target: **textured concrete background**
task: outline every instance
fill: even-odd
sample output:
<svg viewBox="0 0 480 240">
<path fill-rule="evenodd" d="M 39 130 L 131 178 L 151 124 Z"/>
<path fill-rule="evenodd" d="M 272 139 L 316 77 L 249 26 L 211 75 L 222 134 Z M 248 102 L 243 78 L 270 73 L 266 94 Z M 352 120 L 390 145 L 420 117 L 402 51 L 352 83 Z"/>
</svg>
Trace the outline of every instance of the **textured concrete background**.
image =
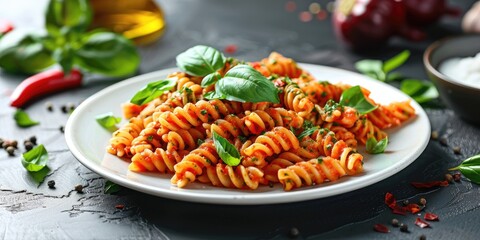
<svg viewBox="0 0 480 240">
<path fill-rule="evenodd" d="M 17 128 L 12 119 L 14 108 L 8 107 L 8 94 L 24 77 L 10 75 L 0 72 L 0 137 L 19 140 L 20 144 L 29 136 L 36 135 L 39 143 L 45 144 L 50 154 L 49 166 L 52 170 L 45 181 L 56 180 L 57 188 L 52 190 L 44 183 L 37 187 L 21 165 L 19 154 L 15 157 L 8 157 L 5 151 L 0 151 L 0 236 L 5 239 L 183 239 L 209 238 L 254 239 L 287 238 L 292 226 L 300 231 L 300 238 L 343 239 L 347 238 L 382 239 L 415 239 L 423 233 L 430 239 L 478 239 L 480 232 L 480 187 L 464 180 L 444 188 L 423 191 L 412 188 L 409 183 L 413 181 L 429 181 L 442 179 L 447 169 L 457 164 L 467 157 L 480 153 L 480 128 L 462 122 L 448 109 L 426 109 L 433 129 L 449 139 L 446 147 L 432 140 L 423 154 L 411 165 L 399 173 L 381 182 L 357 191 L 329 198 L 290 204 L 251 206 L 225 206 L 191 203 L 160 198 L 125 189 L 115 195 L 103 195 L 105 180 L 78 163 L 68 150 L 63 135 L 57 128 L 66 123 L 68 115 L 61 113 L 60 106 L 70 102 L 76 104 L 112 83 L 97 83 L 78 89 L 49 96 L 34 103 L 26 109 L 33 119 L 41 120 L 41 125 L 26 129 Z M 330 21 L 302 23 L 298 19 L 299 10 L 306 10 L 310 1 L 297 1 L 297 10 L 291 14 L 284 10 L 285 2 L 276 0 L 262 1 L 183 0 L 169 1 L 165 0 L 159 2 L 166 12 L 168 28 L 164 37 L 155 44 L 140 48 L 142 59 L 141 74 L 175 65 L 174 57 L 188 47 L 199 44 L 207 44 L 222 50 L 231 43 L 240 47 L 234 56 L 246 60 L 257 60 L 266 56 L 274 49 L 301 62 L 328 65 L 352 70 L 354 61 L 364 58 L 386 59 L 404 49 L 412 50 L 412 58 L 399 70 L 413 77 L 425 78 L 421 57 L 426 46 L 434 40 L 447 35 L 460 33 L 459 19 L 445 20 L 430 30 L 430 39 L 418 44 L 395 39 L 388 48 L 378 53 L 358 55 L 346 49 L 334 39 Z M 0 0 L 0 18 L 10 19 L 19 27 L 39 28 L 43 26 L 43 11 L 46 1 L 17 0 L 13 1 Z M 438 214 L 442 221 L 433 223 L 431 229 L 421 229 L 413 225 L 416 215 L 401 216 L 392 214 L 383 201 L 386 192 L 393 192 L 397 198 L 417 202 L 421 196 L 428 200 L 427 210 Z M 388 223 L 394 217 L 409 225 L 410 233 L 403 233 L 393 227 L 390 234 L 375 233 L 372 229 L 374 223 Z M 465 9 L 475 1 L 451 1 Z M 72 189 L 79 183 L 85 186 L 85 194 L 79 194 Z M 462 146 L 462 155 L 454 155 L 451 146 Z M 54 113 L 47 112 L 45 102 L 54 103 Z M 116 204 L 125 204 L 125 210 L 115 209 Z M 325 6 L 328 1 L 316 1 Z"/>
</svg>

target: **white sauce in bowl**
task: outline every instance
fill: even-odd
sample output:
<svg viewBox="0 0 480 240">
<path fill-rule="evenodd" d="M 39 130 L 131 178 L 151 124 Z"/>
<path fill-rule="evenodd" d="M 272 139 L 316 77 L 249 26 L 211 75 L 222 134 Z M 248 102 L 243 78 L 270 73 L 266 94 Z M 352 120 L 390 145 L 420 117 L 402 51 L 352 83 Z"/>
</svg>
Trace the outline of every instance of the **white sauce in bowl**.
<svg viewBox="0 0 480 240">
<path fill-rule="evenodd" d="M 475 57 L 459 58 L 453 58 L 445 60 L 439 67 L 439 71 L 453 80 L 460 83 L 476 88 L 480 88 L 480 52 Z"/>
</svg>

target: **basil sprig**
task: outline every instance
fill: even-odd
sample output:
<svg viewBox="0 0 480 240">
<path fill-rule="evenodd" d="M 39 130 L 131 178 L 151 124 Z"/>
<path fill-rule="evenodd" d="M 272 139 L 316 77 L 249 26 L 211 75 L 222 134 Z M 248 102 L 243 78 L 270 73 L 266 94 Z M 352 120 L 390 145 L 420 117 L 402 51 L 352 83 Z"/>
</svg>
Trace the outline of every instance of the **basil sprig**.
<svg viewBox="0 0 480 240">
<path fill-rule="evenodd" d="M 405 63 L 408 59 L 410 55 L 410 51 L 405 50 L 400 53 L 392 58 L 384 62 L 379 60 L 375 60 L 367 59 L 356 62 L 355 66 L 357 70 L 366 75 L 384 82 L 394 80 L 398 78 L 398 73 L 391 73 L 391 72 Z"/>
<path fill-rule="evenodd" d="M 376 109 L 378 106 L 371 104 L 365 97 L 362 91 L 361 90 L 360 86 L 354 86 L 344 91 L 341 96 L 339 103 L 343 106 L 347 106 L 355 108 L 360 114 L 365 114 L 370 112 Z"/>
<path fill-rule="evenodd" d="M 134 95 L 130 101 L 132 103 L 138 105 L 142 105 L 147 103 L 162 95 L 165 91 L 168 91 L 172 89 L 176 86 L 176 81 L 172 79 L 166 79 L 157 81 L 148 84 Z"/>
<path fill-rule="evenodd" d="M 230 166 L 236 166 L 240 164 L 241 157 L 239 151 L 227 140 L 215 132 L 213 132 L 213 139 L 216 150 L 218 154 L 225 164 L 229 165 Z"/>
<path fill-rule="evenodd" d="M 176 62 L 178 67 L 190 75 L 203 77 L 215 72 L 219 70 L 224 67 L 226 60 L 223 54 L 219 51 L 213 48 L 208 46 L 199 45 L 191 48 L 180 54 L 176 58 Z"/>
<path fill-rule="evenodd" d="M 401 86 L 400 87 L 401 91 L 412 97 L 416 102 L 421 103 L 425 103 L 434 99 L 438 98 L 439 94 L 437 90 L 433 84 L 432 83 L 419 80 L 415 79 L 406 79 L 401 82 Z"/>
<path fill-rule="evenodd" d="M 24 128 L 40 124 L 38 123 L 40 122 L 32 120 L 28 114 L 24 111 L 21 109 L 17 109 L 15 113 L 14 114 L 14 119 L 17 125 Z"/>
<path fill-rule="evenodd" d="M 47 35 L 21 34 L 19 30 L 15 30 L 4 37 L 0 44 L 0 67 L 9 72 L 18 73 L 35 73 L 43 70 L 58 62 L 66 74 L 75 66 L 86 71 L 114 77 L 125 76 L 134 73 L 139 66 L 140 58 L 132 42 L 118 34 L 109 32 L 95 30 L 86 32 L 91 22 L 92 11 L 87 0 L 50 0 L 47 8 L 45 22 L 47 31 Z"/>
<path fill-rule="evenodd" d="M 96 117 L 96 121 L 104 128 L 110 131 L 114 131 L 117 129 L 116 124 L 120 123 L 121 119 L 120 117 L 115 117 L 112 112 L 108 112 L 110 113 L 101 114 L 97 116 Z"/>
<path fill-rule="evenodd" d="M 477 184 L 480 184 L 480 155 L 476 155 L 476 156 L 471 157 L 463 161 L 459 166 L 449 169 L 450 171 L 459 170 L 462 174 L 473 182 Z"/>
<path fill-rule="evenodd" d="M 204 96 L 209 99 L 226 99 L 231 101 L 248 102 L 266 102 L 279 103 L 280 101 L 278 94 L 278 90 L 272 82 L 270 81 L 259 72 L 250 66 L 246 65 L 237 65 L 228 71 L 223 78 L 218 81 L 215 86 L 215 92 Z"/>
<path fill-rule="evenodd" d="M 48 159 L 49 158 L 48 153 L 44 146 L 41 144 L 38 146 L 23 154 L 22 155 L 21 162 L 24 167 L 35 181 L 38 184 L 42 183 L 45 178 L 50 170 L 47 165 Z"/>
<path fill-rule="evenodd" d="M 121 186 L 113 182 L 107 180 L 105 183 L 104 189 L 104 193 L 107 194 L 113 194 L 119 192 L 121 190 Z"/>
<path fill-rule="evenodd" d="M 377 142 L 376 138 L 372 137 L 370 137 L 367 139 L 366 146 L 366 151 L 371 154 L 376 154 L 383 153 L 385 150 L 388 144 L 388 137 L 386 137 Z"/>
</svg>

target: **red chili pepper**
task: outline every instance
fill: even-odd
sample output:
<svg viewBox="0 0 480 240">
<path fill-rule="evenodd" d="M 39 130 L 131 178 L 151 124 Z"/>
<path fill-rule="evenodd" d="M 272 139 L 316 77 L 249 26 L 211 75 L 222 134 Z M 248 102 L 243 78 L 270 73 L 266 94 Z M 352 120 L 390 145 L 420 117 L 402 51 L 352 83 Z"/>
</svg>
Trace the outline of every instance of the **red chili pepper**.
<svg viewBox="0 0 480 240">
<path fill-rule="evenodd" d="M 435 214 L 431 213 L 426 213 L 424 217 L 425 220 L 430 221 L 439 221 L 439 217 Z"/>
<path fill-rule="evenodd" d="M 31 99 L 62 90 L 78 87 L 82 85 L 82 73 L 78 70 L 75 69 L 71 71 L 69 75 L 65 76 L 62 70 L 58 69 L 54 69 L 39 73 L 30 77 L 26 79 L 17 86 L 10 97 L 11 100 L 10 105 L 14 107 L 21 107 Z"/>
<path fill-rule="evenodd" d="M 415 225 L 419 226 L 421 228 L 426 228 L 430 226 L 430 224 L 424 221 L 419 218 L 416 218 Z"/>
<path fill-rule="evenodd" d="M 429 188 L 441 186 L 442 187 L 447 186 L 449 185 L 448 181 L 434 181 L 430 182 L 423 182 L 425 183 L 419 182 L 411 182 L 411 185 L 415 187 L 416 188 Z"/>
<path fill-rule="evenodd" d="M 385 233 L 389 233 L 390 231 L 385 225 L 381 224 L 375 224 L 374 226 L 374 230 L 378 232 Z"/>
<path fill-rule="evenodd" d="M 390 207 L 388 208 L 395 209 L 396 205 L 396 200 L 392 193 L 387 192 L 385 196 L 385 203 Z"/>
<path fill-rule="evenodd" d="M 0 20 L 0 36 L 5 34 L 13 30 L 14 28 L 11 22 L 4 20 Z"/>
</svg>

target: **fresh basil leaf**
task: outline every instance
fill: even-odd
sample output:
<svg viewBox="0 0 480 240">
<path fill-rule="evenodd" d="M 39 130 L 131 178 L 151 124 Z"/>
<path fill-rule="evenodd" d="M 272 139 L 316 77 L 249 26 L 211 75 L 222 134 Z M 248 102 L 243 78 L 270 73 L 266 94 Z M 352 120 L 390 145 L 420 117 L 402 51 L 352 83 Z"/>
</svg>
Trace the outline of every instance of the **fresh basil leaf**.
<svg viewBox="0 0 480 240">
<path fill-rule="evenodd" d="M 53 58 L 59 63 L 63 70 L 64 74 L 68 75 L 70 72 L 72 68 L 73 64 L 74 55 L 73 51 L 70 46 L 65 46 L 65 48 L 60 48 L 56 49 L 53 53 Z"/>
<path fill-rule="evenodd" d="M 218 99 L 226 99 L 226 95 L 224 94 L 223 94 L 217 90 L 215 90 L 210 92 L 209 92 L 203 95 L 203 97 L 209 100 Z"/>
<path fill-rule="evenodd" d="M 206 87 L 216 83 L 218 80 L 222 78 L 222 77 L 218 72 L 214 72 L 209 74 L 203 78 L 201 83 L 201 87 L 205 88 Z"/>
<path fill-rule="evenodd" d="M 409 50 L 405 50 L 400 53 L 392 58 L 384 62 L 382 69 L 382 71 L 386 74 L 399 67 L 407 61 L 410 56 L 410 52 Z"/>
<path fill-rule="evenodd" d="M 105 183 L 104 189 L 104 193 L 107 194 L 113 194 L 119 192 L 121 190 L 121 186 L 117 184 L 107 180 Z"/>
<path fill-rule="evenodd" d="M 14 30 L 3 37 L 0 43 L 0 67 L 7 72 L 30 74 L 36 73 L 54 64 L 55 62 L 51 56 L 51 52 L 43 45 L 43 40 L 45 36 L 37 34 L 26 33 L 26 32 L 19 30 Z"/>
<path fill-rule="evenodd" d="M 382 80 L 380 81 L 385 81 L 386 76 L 384 72 L 383 71 L 383 65 L 382 61 L 378 60 L 374 60 L 366 59 L 365 60 L 361 60 L 355 63 L 355 67 L 358 71 L 375 79 Z"/>
<path fill-rule="evenodd" d="M 347 106 L 355 108 L 360 114 L 365 114 L 370 112 L 376 109 L 378 106 L 371 104 L 365 97 L 362 91 L 361 90 L 360 86 L 354 86 L 344 91 L 341 96 L 340 101 L 339 103 L 344 106 Z"/>
<path fill-rule="evenodd" d="M 412 97 L 413 99 L 419 103 L 424 103 L 432 100 L 438 98 L 439 94 L 437 90 L 433 84 L 431 83 L 415 79 L 406 79 L 404 80 L 403 80 L 400 87 L 401 91 Z"/>
<path fill-rule="evenodd" d="M 223 78 L 218 81 L 215 86 L 216 91 L 225 95 L 225 99 L 233 101 L 246 102 L 267 102 L 278 103 L 280 102 L 278 94 L 278 90 L 275 85 L 260 73 L 250 66 L 246 65 L 237 65 L 228 71 Z"/>
<path fill-rule="evenodd" d="M 448 169 L 451 170 L 459 170 L 462 174 L 473 182 L 477 184 L 480 184 L 480 155 L 476 155 L 469 158 L 465 160 L 458 166 L 454 168 Z"/>
<path fill-rule="evenodd" d="M 308 128 L 301 132 L 297 137 L 299 140 L 302 140 L 304 137 L 312 135 L 318 128 L 319 130 L 319 127 L 317 126 L 313 126 L 315 127 Z"/>
<path fill-rule="evenodd" d="M 240 154 L 238 150 L 227 140 L 219 135 L 215 132 L 213 132 L 213 139 L 216 150 L 221 159 L 228 165 L 231 166 L 236 166 L 240 164 Z"/>
<path fill-rule="evenodd" d="M 115 117 L 112 112 L 108 112 L 110 113 L 107 113 L 96 116 L 96 121 L 104 128 L 110 131 L 114 131 L 117 129 L 116 124 L 120 123 L 121 119 L 120 117 Z"/>
<path fill-rule="evenodd" d="M 35 172 L 28 172 L 28 173 L 37 184 L 38 187 L 42 182 L 43 182 L 45 178 L 48 174 L 50 171 L 50 169 L 47 165 L 40 170 Z"/>
<path fill-rule="evenodd" d="M 405 79 L 405 76 L 402 76 L 404 75 L 398 72 L 392 72 L 387 75 L 386 82 L 399 81 Z"/>
<path fill-rule="evenodd" d="M 51 35 L 56 36 L 60 36 L 70 31 L 82 32 L 86 30 L 89 26 L 91 22 L 92 18 L 92 11 L 89 4 L 89 0 L 50 0 L 47 8 L 45 21 L 47 30 Z"/>
<path fill-rule="evenodd" d="M 165 91 L 168 91 L 172 89 L 176 86 L 176 80 L 172 79 L 163 79 L 165 80 L 161 80 L 154 82 L 152 82 L 148 84 L 134 95 L 130 101 L 132 103 L 138 105 L 142 105 L 147 103 L 162 95 Z"/>
<path fill-rule="evenodd" d="M 15 120 L 17 125 L 21 127 L 29 127 L 40 124 L 38 123 L 40 122 L 32 120 L 26 112 L 21 109 L 17 109 L 15 113 L 14 114 L 14 120 Z"/>
<path fill-rule="evenodd" d="M 82 68 L 88 71 L 114 77 L 130 75 L 136 71 L 140 63 L 140 57 L 135 47 L 132 42 L 121 35 L 115 33 L 94 31 L 88 34 L 83 38 L 82 43 L 83 44 L 75 53 L 74 63 L 79 65 Z"/>
<path fill-rule="evenodd" d="M 367 139 L 366 146 L 366 151 L 371 154 L 376 154 L 383 153 L 385 150 L 388 144 L 388 137 L 386 137 L 383 139 L 377 142 L 377 141 L 374 137 L 370 137 Z"/>
<path fill-rule="evenodd" d="M 37 172 L 43 169 L 46 165 L 48 161 L 48 153 L 44 146 L 41 144 L 38 146 L 23 154 L 22 155 L 22 165 L 30 172 Z"/>
<path fill-rule="evenodd" d="M 178 67 L 187 73 L 193 76 L 200 76 L 202 77 L 215 72 L 220 69 L 224 67 L 226 60 L 223 54 L 219 51 L 211 47 L 200 45 L 188 49 L 176 57 L 176 62 Z"/>
</svg>

